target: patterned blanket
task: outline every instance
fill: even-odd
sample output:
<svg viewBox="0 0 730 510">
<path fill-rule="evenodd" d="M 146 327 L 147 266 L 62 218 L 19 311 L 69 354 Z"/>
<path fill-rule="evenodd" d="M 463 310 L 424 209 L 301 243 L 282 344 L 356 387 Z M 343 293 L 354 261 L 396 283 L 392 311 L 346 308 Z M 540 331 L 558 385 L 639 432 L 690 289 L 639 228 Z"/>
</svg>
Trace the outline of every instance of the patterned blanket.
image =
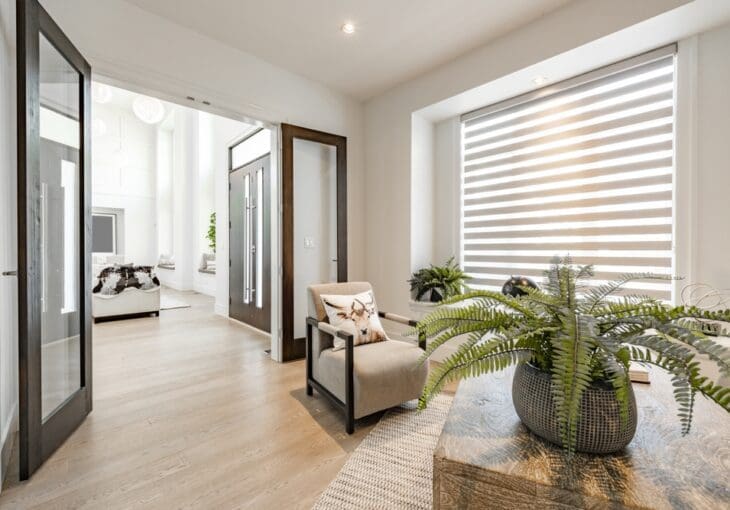
<svg viewBox="0 0 730 510">
<path fill-rule="evenodd" d="M 153 270 L 153 266 L 140 266 L 131 264 L 108 266 L 98 274 L 98 282 L 93 289 L 93 293 L 99 293 L 103 295 L 115 295 L 121 293 L 127 288 L 136 288 L 142 290 L 148 290 L 159 287 L 160 283 Z"/>
</svg>

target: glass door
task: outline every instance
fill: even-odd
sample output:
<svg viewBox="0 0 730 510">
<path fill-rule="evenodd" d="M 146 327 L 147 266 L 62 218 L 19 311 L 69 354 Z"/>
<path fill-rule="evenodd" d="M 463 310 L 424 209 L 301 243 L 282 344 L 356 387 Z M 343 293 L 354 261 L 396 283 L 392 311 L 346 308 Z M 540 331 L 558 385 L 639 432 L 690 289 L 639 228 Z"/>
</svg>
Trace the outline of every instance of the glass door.
<svg viewBox="0 0 730 510">
<path fill-rule="evenodd" d="M 90 293 L 84 291 L 90 288 L 90 171 L 89 128 L 90 66 L 36 0 L 18 3 L 18 219 L 20 410 L 20 477 L 26 479 L 59 447 L 91 411 L 91 350 Z"/>
</svg>

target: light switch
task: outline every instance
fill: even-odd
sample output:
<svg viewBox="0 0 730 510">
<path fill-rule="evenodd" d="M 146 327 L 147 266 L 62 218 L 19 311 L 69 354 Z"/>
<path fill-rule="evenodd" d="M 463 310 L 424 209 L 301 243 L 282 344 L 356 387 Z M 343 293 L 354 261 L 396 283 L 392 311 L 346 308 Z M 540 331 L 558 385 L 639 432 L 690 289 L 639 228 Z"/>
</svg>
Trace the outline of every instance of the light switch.
<svg viewBox="0 0 730 510">
<path fill-rule="evenodd" d="M 304 247 L 309 249 L 313 249 L 315 246 L 315 241 L 313 237 L 305 236 L 304 239 Z"/>
</svg>

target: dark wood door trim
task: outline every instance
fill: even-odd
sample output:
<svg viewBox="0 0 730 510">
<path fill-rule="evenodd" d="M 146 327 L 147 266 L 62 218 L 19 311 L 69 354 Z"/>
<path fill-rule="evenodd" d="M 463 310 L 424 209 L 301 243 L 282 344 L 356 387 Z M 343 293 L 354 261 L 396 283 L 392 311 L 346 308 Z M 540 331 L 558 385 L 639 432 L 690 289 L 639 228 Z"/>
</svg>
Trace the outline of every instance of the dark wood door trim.
<svg viewBox="0 0 730 510">
<path fill-rule="evenodd" d="M 301 339 L 294 339 L 294 151 L 293 147 L 294 139 L 301 139 L 336 147 L 337 183 L 337 281 L 348 281 L 347 228 L 347 137 L 283 123 L 281 127 L 282 141 L 282 312 L 282 360 L 287 361 L 303 358 L 305 354 L 305 342 Z"/>
<path fill-rule="evenodd" d="M 90 129 L 91 68 L 84 58 L 36 0 L 17 0 L 16 5 L 17 55 L 18 168 L 17 190 L 18 210 L 19 384 L 19 470 L 21 479 L 27 479 L 42 463 L 80 424 L 92 408 L 92 376 L 91 353 L 92 338 L 91 315 L 91 177 L 89 165 L 91 160 Z M 44 421 L 42 416 L 41 357 L 41 257 L 40 243 L 41 231 L 40 207 L 37 198 L 40 187 L 40 153 L 39 34 L 43 34 L 80 74 L 79 92 L 80 96 L 81 127 L 79 156 L 80 160 L 79 239 L 81 256 L 79 261 L 80 279 L 79 311 L 82 322 L 80 354 L 83 361 L 79 389 L 75 392 Z"/>
</svg>

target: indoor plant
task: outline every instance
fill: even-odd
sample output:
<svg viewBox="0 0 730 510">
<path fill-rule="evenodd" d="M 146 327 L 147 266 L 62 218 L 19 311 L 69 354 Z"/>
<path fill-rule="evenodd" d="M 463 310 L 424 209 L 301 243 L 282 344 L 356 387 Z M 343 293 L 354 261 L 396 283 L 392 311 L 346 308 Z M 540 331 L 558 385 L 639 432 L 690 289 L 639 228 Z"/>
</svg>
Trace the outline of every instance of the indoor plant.
<svg viewBox="0 0 730 510">
<path fill-rule="evenodd" d="M 437 266 L 431 265 L 427 268 L 423 268 L 414 273 L 409 281 L 411 292 L 414 294 L 416 301 L 421 301 L 426 296 L 429 301 L 437 303 L 458 295 L 464 291 L 464 282 L 469 278 L 461 269 L 454 259 L 452 256 L 443 266 Z"/>
<path fill-rule="evenodd" d="M 216 251 L 216 214 L 214 211 L 210 214 L 208 231 L 206 237 L 209 242 L 209 246 L 214 254 Z"/>
<path fill-rule="evenodd" d="M 659 366 L 671 374 L 683 434 L 689 433 L 695 396 L 700 393 L 730 412 L 730 389 L 719 386 L 700 373 L 699 363 L 694 359 L 698 352 L 717 364 L 722 375 L 730 374 L 730 351 L 712 341 L 702 329 L 702 323 L 708 320 L 730 322 L 730 310 L 712 312 L 690 307 L 671 307 L 650 297 L 632 296 L 612 298 L 623 285 L 631 280 L 653 278 L 669 278 L 648 274 L 627 274 L 614 282 L 595 287 L 583 285 L 593 273 L 591 266 L 574 267 L 569 259 L 556 259 L 545 275 L 544 290 L 525 288 L 526 295 L 513 297 L 490 291 L 473 291 L 451 298 L 446 304 L 461 302 L 462 306 L 441 308 L 423 319 L 417 326 L 418 332 L 432 338 L 424 355 L 424 360 L 441 345 L 457 336 L 467 335 L 466 341 L 431 374 L 419 402 L 419 407 L 424 408 L 446 383 L 457 378 L 472 377 L 518 365 L 513 387 L 513 400 L 518 411 L 525 403 L 516 401 L 526 377 L 534 384 L 536 375 L 548 380 L 549 389 L 542 405 L 554 413 L 557 441 L 520 414 L 527 426 L 535 433 L 560 444 L 570 451 L 586 451 L 579 442 L 589 424 L 596 433 L 596 423 L 587 424 L 582 413 L 587 392 L 601 389 L 610 391 L 619 424 L 613 423 L 614 432 L 633 436 L 631 413 L 635 411 L 627 367 L 631 361 Z M 603 408 L 602 420 L 610 423 Z"/>
</svg>

